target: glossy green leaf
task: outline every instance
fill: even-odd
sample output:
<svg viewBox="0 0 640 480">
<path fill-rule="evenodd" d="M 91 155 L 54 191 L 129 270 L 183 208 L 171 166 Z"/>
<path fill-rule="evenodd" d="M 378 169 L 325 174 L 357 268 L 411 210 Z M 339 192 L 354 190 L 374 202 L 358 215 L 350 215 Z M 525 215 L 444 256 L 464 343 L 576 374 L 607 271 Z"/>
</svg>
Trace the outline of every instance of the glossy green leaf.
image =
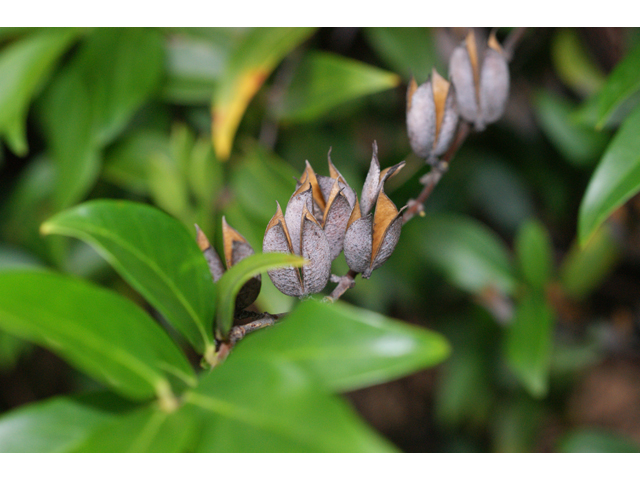
<svg viewBox="0 0 640 480">
<path fill-rule="evenodd" d="M 609 216 L 617 208 L 623 204 L 640 190 L 640 134 L 640 106 L 625 120 L 606 150 L 590 181 L 580 207 L 578 222 L 579 239 L 581 244 L 585 244 L 592 234 Z"/>
<path fill-rule="evenodd" d="M 217 296 L 216 330 L 225 338 L 232 326 L 236 297 L 243 285 L 250 279 L 256 275 L 272 269 L 291 266 L 296 267 L 302 267 L 306 262 L 306 260 L 298 256 L 281 253 L 265 253 L 261 254 L 255 254 L 245 258 L 224 273 L 218 283 Z"/>
<path fill-rule="evenodd" d="M 202 435 L 195 451 L 204 452 L 381 452 L 392 451 L 393 447 L 358 418 L 344 400 L 330 395 L 311 380 L 305 371 L 290 363 L 271 363 L 264 359 L 241 360 L 232 356 L 223 365 L 214 369 L 207 377 L 203 378 L 199 387 L 185 394 L 185 403 L 201 415 Z"/>
<path fill-rule="evenodd" d="M 547 303 L 543 292 L 527 292 L 518 305 L 512 323 L 507 329 L 505 343 L 505 356 L 508 364 L 527 391 L 533 396 L 539 398 L 547 395 L 548 387 L 555 313 Z"/>
<path fill-rule="evenodd" d="M 640 453 L 640 445 L 632 440 L 618 434 L 597 429 L 582 428 L 571 432 L 563 437 L 559 446 L 559 451 L 563 453 Z"/>
<path fill-rule="evenodd" d="M 251 335 L 240 343 L 231 355 L 256 360 L 266 358 L 295 363 L 311 370 L 327 388 L 343 391 L 351 390 L 388 381 L 440 363 L 449 355 L 450 349 L 448 342 L 438 333 L 389 319 L 377 314 L 341 303 L 331 304 L 309 300 L 301 303 L 277 325 Z"/>
<path fill-rule="evenodd" d="M 420 82 L 425 81 L 439 61 L 434 43 L 433 30 L 428 28 L 378 27 L 364 29 L 365 36 L 378 55 L 407 81 L 414 75 Z"/>
<path fill-rule="evenodd" d="M 237 128 L 249 103 L 276 66 L 287 54 L 310 36 L 314 32 L 315 28 L 255 28 L 248 33 L 230 55 L 226 68 L 213 96 L 212 117 L 212 138 L 217 157 L 221 160 L 225 160 L 229 157 Z"/>
<path fill-rule="evenodd" d="M 591 129 L 574 124 L 571 117 L 575 107 L 568 99 L 546 90 L 540 90 L 535 98 L 535 110 L 539 125 L 549 139 L 558 150 L 568 161 L 577 166 L 587 166 L 594 163 L 604 150 L 609 139 L 609 134 L 602 132 L 595 132 Z"/>
<path fill-rule="evenodd" d="M 93 114 L 90 93 L 78 69 L 64 69 L 55 79 L 45 94 L 40 110 L 43 124 L 49 147 L 56 164 L 56 179 L 54 196 L 55 208 L 59 210 L 71 205 L 84 197 L 96 180 L 99 172 L 100 162 L 99 153 L 93 136 L 92 127 Z"/>
<path fill-rule="evenodd" d="M 314 120 L 341 104 L 360 97 L 396 87 L 400 82 L 400 77 L 394 73 L 388 72 L 352 59 L 325 52 L 311 52 L 304 57 L 297 69 L 282 105 L 278 110 L 278 115 L 281 120 L 292 122 L 304 122 Z"/>
<path fill-rule="evenodd" d="M 0 451 L 6 453 L 46 453 L 67 452 L 72 450 L 90 436 L 91 433 L 105 424 L 118 418 L 119 414 L 127 411 L 133 405 L 112 394 L 104 392 L 97 392 L 76 397 L 59 397 L 27 405 L 12 411 L 0 417 Z"/>
<path fill-rule="evenodd" d="M 471 218 L 451 215 L 433 215 L 421 221 L 423 247 L 420 253 L 446 276 L 450 282 L 462 289 L 472 293 L 480 293 L 483 289 L 494 287 L 510 294 L 514 289 L 515 283 L 508 250 L 501 240 L 489 229 Z"/>
<path fill-rule="evenodd" d="M 214 343 L 212 326 L 215 307 L 215 286 L 206 262 L 194 239 L 179 222 L 156 209 L 145 205 L 122 201 L 103 200 L 89 202 L 60 213 L 43 224 L 42 231 L 47 234 L 60 234 L 78 238 L 90 244 L 137 290 L 201 353 Z"/>
<path fill-rule="evenodd" d="M 574 299 L 581 300 L 588 295 L 604 281 L 617 265 L 621 256 L 621 248 L 610 227 L 606 224 L 596 230 L 584 247 L 575 242 L 565 257 L 560 269 L 560 281 L 565 292 Z"/>
<path fill-rule="evenodd" d="M 155 395 L 170 402 L 171 394 L 167 372 L 192 386 L 195 382 L 195 375 L 185 356 L 157 324 L 134 304 L 108 291 L 76 279 L 46 272 L 30 271 L 9 271 L 0 274 L 0 291 L 5 292 L 0 298 L 0 327 L 12 334 L 50 349 L 82 371 L 132 399 L 147 399 Z"/>
<path fill-rule="evenodd" d="M 99 145 L 105 145 L 111 142 L 123 129 L 136 111 L 159 90 L 164 64 L 163 38 L 157 31 L 143 28 L 103 28 L 93 30 L 74 60 L 76 65 L 82 72 L 86 86 L 89 90 L 94 115 L 93 128 L 95 139 Z"/>
<path fill-rule="evenodd" d="M 565 84 L 582 95 L 589 95 L 600 89 L 605 80 L 605 76 L 586 50 L 580 38 L 580 35 L 577 29 L 569 29 L 565 28 L 556 30 L 555 34 L 552 40 L 551 51 L 552 58 L 555 69 L 558 75 Z"/>
<path fill-rule="evenodd" d="M 196 416 L 187 410 L 182 409 L 169 413 L 162 411 L 155 405 L 149 405 L 130 412 L 104 424 L 99 428 L 94 429 L 87 438 L 73 449 L 74 452 L 119 453 L 171 453 L 185 451 L 195 443 L 195 438 L 199 432 Z"/>
<path fill-rule="evenodd" d="M 597 121 L 596 128 L 600 129 L 609 124 L 625 117 L 638 103 L 637 93 L 640 89 L 640 44 L 627 54 L 625 58 L 619 63 L 608 77 L 604 86 L 597 95 Z"/>
<path fill-rule="evenodd" d="M 545 227 L 539 222 L 535 220 L 530 220 L 522 225 L 515 240 L 515 249 L 521 272 L 526 282 L 533 288 L 540 290 L 549 282 L 553 273 L 553 250 L 549 234 Z"/>
<path fill-rule="evenodd" d="M 76 29 L 44 29 L 19 39 L 3 49 L 0 53 L 0 135 L 5 137 L 14 153 L 24 155 L 28 149 L 25 136 L 25 126 L 26 116 L 30 101 L 41 87 L 58 60 L 77 38 L 80 32 Z"/>
</svg>

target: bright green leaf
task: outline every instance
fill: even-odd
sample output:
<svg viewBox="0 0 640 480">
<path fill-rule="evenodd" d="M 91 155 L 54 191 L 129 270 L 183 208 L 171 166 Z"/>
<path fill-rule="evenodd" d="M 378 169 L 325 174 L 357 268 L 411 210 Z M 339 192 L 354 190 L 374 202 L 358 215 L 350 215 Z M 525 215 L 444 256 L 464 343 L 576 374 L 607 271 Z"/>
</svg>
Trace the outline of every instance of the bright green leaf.
<svg viewBox="0 0 640 480">
<path fill-rule="evenodd" d="M 623 204 L 640 190 L 640 126 L 640 106 L 625 120 L 608 147 L 590 181 L 580 207 L 578 222 L 578 227 L 580 243 L 584 245 L 597 228 L 606 220 L 613 211 Z"/>
<path fill-rule="evenodd" d="M 604 281 L 617 265 L 621 255 L 621 248 L 616 240 L 610 227 L 605 224 L 595 231 L 584 247 L 575 242 L 565 257 L 560 270 L 560 281 L 565 292 L 574 299 L 581 300 L 589 294 Z"/>
<path fill-rule="evenodd" d="M 187 410 L 182 409 L 169 413 L 162 411 L 155 405 L 149 405 L 130 412 L 104 424 L 101 428 L 97 428 L 81 443 L 74 448 L 73 452 L 120 453 L 171 453 L 184 451 L 193 445 L 198 432 L 196 417 Z"/>
<path fill-rule="evenodd" d="M 357 417 L 344 400 L 331 395 L 311 381 L 307 373 L 291 363 L 269 363 L 264 359 L 241 360 L 232 356 L 221 366 L 216 368 L 202 380 L 200 386 L 185 395 L 185 408 L 191 406 L 201 415 L 202 435 L 195 451 L 204 452 L 381 452 L 392 451 L 393 447 Z"/>
<path fill-rule="evenodd" d="M 546 284 L 550 279 L 553 272 L 553 251 L 550 238 L 547 230 L 541 223 L 535 220 L 529 220 L 521 226 L 515 241 L 515 249 L 518 259 L 521 272 L 526 282 L 535 289 L 542 290 Z"/>
<path fill-rule="evenodd" d="M 386 382 L 442 362 L 449 354 L 450 348 L 444 337 L 437 333 L 389 319 L 369 311 L 356 308 L 343 303 L 331 304 L 308 300 L 300 304 L 277 325 L 251 335 L 240 343 L 231 355 L 255 360 L 266 358 L 297 363 L 311 370 L 330 389 L 346 391 Z"/>
<path fill-rule="evenodd" d="M 584 428 L 572 431 L 563 437 L 559 446 L 559 451 L 563 453 L 640 453 L 640 446 L 632 440 L 618 434 L 597 429 L 591 429 Z"/>
<path fill-rule="evenodd" d="M 215 287 L 207 264 L 194 239 L 179 222 L 156 209 L 142 204 L 123 201 L 104 200 L 88 202 L 60 213 L 43 224 L 42 231 L 47 234 L 60 234 L 78 238 L 90 244 L 137 290 L 166 318 L 169 323 L 187 338 L 200 354 L 214 344 L 212 327 L 215 308 Z"/>
<path fill-rule="evenodd" d="M 171 394 L 167 372 L 189 384 L 195 384 L 194 373 L 186 358 L 162 329 L 134 304 L 106 290 L 72 278 L 46 272 L 32 271 L 9 271 L 0 274 L 0 291 L 5 292 L 0 298 L 0 327 L 12 334 L 50 349 L 86 373 L 132 399 L 147 399 L 156 395 L 165 400 L 169 400 Z"/>
<path fill-rule="evenodd" d="M 30 101 L 41 87 L 60 57 L 78 37 L 80 31 L 76 29 L 57 28 L 59 29 L 44 29 L 22 38 L 5 47 L 0 53 L 0 136 L 5 136 L 8 140 L 15 154 L 24 155 L 27 151 L 26 139 L 24 133 L 26 117 Z"/>
<path fill-rule="evenodd" d="M 433 215 L 421 221 L 423 245 L 421 253 L 447 277 L 451 283 L 462 289 L 474 294 L 481 293 L 484 289 L 495 287 L 509 294 L 514 290 L 515 282 L 510 261 L 510 255 L 505 245 L 493 232 L 478 222 L 467 217 L 448 215 Z"/>
<path fill-rule="evenodd" d="M 282 104 L 278 110 L 278 115 L 281 120 L 292 122 L 302 122 L 315 120 L 335 107 L 350 100 L 398 86 L 401 78 L 397 75 L 346 57 L 324 52 L 312 52 L 305 56 L 298 67 Z"/>
<path fill-rule="evenodd" d="M 226 271 L 218 283 L 216 326 L 216 330 L 225 338 L 232 326 L 236 297 L 243 285 L 254 276 L 272 269 L 292 266 L 297 267 L 303 266 L 307 261 L 301 257 L 282 253 L 265 253 L 261 254 L 255 254 L 245 258 L 230 269 Z"/>
<path fill-rule="evenodd" d="M 76 397 L 59 397 L 35 403 L 16 409 L 0 417 L 0 451 L 6 453 L 51 453 L 71 451 L 99 427 L 117 418 L 119 414 L 130 409 L 133 405 L 114 395 L 106 392 L 98 392 Z"/>
<path fill-rule="evenodd" d="M 517 307 L 512 324 L 508 326 L 505 345 L 505 355 L 508 364 L 527 391 L 535 397 L 540 398 L 546 396 L 548 389 L 549 371 L 552 349 L 552 342 L 555 313 L 547 303 L 543 292 L 528 292 L 522 299 Z"/>
<path fill-rule="evenodd" d="M 255 28 L 250 31 L 230 55 L 225 71 L 214 93 L 212 109 L 212 138 L 217 157 L 221 160 L 225 160 L 229 157 L 237 128 L 250 101 L 280 61 L 291 51 L 310 36 L 314 32 L 315 28 Z"/>
</svg>

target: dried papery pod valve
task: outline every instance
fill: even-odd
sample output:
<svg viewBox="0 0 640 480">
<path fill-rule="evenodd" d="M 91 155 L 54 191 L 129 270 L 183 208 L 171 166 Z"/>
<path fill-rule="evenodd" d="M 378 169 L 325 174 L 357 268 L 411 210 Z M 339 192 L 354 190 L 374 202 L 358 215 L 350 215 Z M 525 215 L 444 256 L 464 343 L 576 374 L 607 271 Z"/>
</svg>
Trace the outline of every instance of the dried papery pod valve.
<svg viewBox="0 0 640 480">
<path fill-rule="evenodd" d="M 232 267 L 247 257 L 255 253 L 253 249 L 243 236 L 229 225 L 223 216 L 222 223 L 223 246 L 226 269 L 218 255 L 203 232 L 196 224 L 197 238 L 197 242 L 206 259 L 210 269 L 214 282 L 217 282 L 222 276 L 226 270 Z M 244 284 L 236 298 L 236 310 L 239 311 L 244 309 L 253 303 L 258 296 L 261 288 L 261 275 L 259 274 L 252 278 Z"/>
<path fill-rule="evenodd" d="M 402 213 L 384 192 L 384 183 L 404 166 L 404 161 L 398 164 L 381 171 L 377 155 L 377 146 L 374 142 L 374 150 L 369 172 L 365 181 L 361 198 L 361 202 L 357 202 L 348 222 L 344 243 L 344 250 L 345 258 L 350 269 L 362 274 L 363 278 L 369 278 L 373 270 L 377 269 L 387 260 L 394 250 L 399 239 L 402 225 Z"/>
<path fill-rule="evenodd" d="M 510 79 L 507 58 L 496 38 L 494 33 L 491 34 L 485 48 L 478 48 L 474 32 L 471 30 L 464 41 L 459 46 L 455 48 L 450 60 L 449 73 L 455 89 L 458 110 L 461 116 L 467 121 L 474 124 L 476 130 L 481 131 L 489 124 L 498 120 L 504 113 L 509 93 L 509 85 Z"/>
<path fill-rule="evenodd" d="M 458 115 L 455 103 L 455 95 L 453 86 L 434 69 L 429 79 L 418 87 L 416 81 L 412 77 L 407 94 L 407 130 L 412 149 L 417 156 L 427 159 L 432 164 L 435 158 L 445 153 L 453 141 L 458 123 Z"/>
</svg>

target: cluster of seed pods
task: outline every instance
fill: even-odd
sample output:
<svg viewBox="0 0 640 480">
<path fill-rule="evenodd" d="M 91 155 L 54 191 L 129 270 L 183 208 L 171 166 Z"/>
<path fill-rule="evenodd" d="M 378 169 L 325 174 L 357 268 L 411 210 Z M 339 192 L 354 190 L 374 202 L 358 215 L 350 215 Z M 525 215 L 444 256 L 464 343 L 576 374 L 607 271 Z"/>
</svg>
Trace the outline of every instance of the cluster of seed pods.
<svg viewBox="0 0 640 480">
<path fill-rule="evenodd" d="M 494 34 L 490 35 L 487 45 L 482 48 L 478 46 L 473 30 L 471 30 L 464 41 L 452 52 L 449 65 L 450 82 L 441 77 L 435 70 L 427 81 L 419 86 L 412 78 L 407 95 L 407 126 L 410 143 L 415 154 L 433 164 L 436 158 L 446 152 L 454 139 L 460 117 L 474 126 L 477 131 L 481 131 L 489 124 L 498 120 L 504 113 L 509 93 L 510 80 L 507 59 Z"/>
</svg>

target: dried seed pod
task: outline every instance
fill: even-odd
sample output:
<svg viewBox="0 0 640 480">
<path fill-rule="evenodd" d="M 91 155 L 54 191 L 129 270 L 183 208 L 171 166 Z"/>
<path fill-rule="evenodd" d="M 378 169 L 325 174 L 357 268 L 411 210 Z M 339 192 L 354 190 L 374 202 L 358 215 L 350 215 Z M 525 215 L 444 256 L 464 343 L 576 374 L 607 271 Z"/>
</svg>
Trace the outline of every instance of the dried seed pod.
<svg viewBox="0 0 640 480">
<path fill-rule="evenodd" d="M 300 268 L 288 267 L 267 272 L 275 286 L 283 293 L 287 295 L 300 297 L 321 291 L 329 281 L 331 262 L 330 247 L 323 229 L 310 210 L 310 205 L 312 198 L 312 188 L 310 184 L 306 191 L 294 193 L 287 207 L 288 218 L 283 214 L 279 204 L 277 204 L 277 212 L 268 224 L 263 241 L 263 252 L 277 252 L 297 254 L 308 260 L 307 264 Z M 289 225 L 297 229 L 297 240 L 294 241 Z M 299 212 L 299 218 L 289 213 L 289 208 L 293 201 L 293 212 Z"/>
<path fill-rule="evenodd" d="M 377 155 L 377 146 L 374 142 L 374 150 L 370 167 L 363 189 L 361 203 L 357 202 L 348 221 L 344 242 L 344 248 L 345 258 L 350 269 L 362 273 L 363 278 L 369 278 L 373 270 L 379 268 L 389 257 L 395 248 L 399 239 L 402 223 L 402 213 L 384 192 L 384 183 L 404 166 L 404 162 L 380 171 Z"/>
<path fill-rule="evenodd" d="M 197 238 L 197 242 L 206 259 L 210 269 L 214 282 L 216 282 L 221 278 L 225 271 L 233 266 L 245 258 L 255 253 L 253 249 L 243 236 L 229 225 L 224 216 L 222 219 L 222 228 L 224 255 L 227 269 L 224 267 L 218 255 L 213 248 L 205 235 L 196 224 Z M 256 275 L 244 284 L 236 298 L 236 311 L 243 310 L 254 302 L 258 296 L 261 288 L 261 275 Z"/>
<path fill-rule="evenodd" d="M 469 122 L 474 123 L 476 130 L 483 130 L 487 124 L 495 122 L 503 115 L 509 95 L 509 84 L 510 80 L 507 60 L 494 34 L 492 33 L 485 48 L 479 53 L 474 33 L 471 29 L 463 43 L 455 49 L 450 60 L 449 70 L 452 83 L 454 84 L 458 109 L 462 117 Z"/>
<path fill-rule="evenodd" d="M 434 68 L 430 78 L 424 83 L 418 87 L 414 79 L 411 80 L 407 94 L 407 126 L 410 143 L 415 155 L 430 160 L 446 152 L 454 138 L 458 122 L 458 114 L 456 109 L 454 89 L 449 82 L 439 75 Z"/>
</svg>

